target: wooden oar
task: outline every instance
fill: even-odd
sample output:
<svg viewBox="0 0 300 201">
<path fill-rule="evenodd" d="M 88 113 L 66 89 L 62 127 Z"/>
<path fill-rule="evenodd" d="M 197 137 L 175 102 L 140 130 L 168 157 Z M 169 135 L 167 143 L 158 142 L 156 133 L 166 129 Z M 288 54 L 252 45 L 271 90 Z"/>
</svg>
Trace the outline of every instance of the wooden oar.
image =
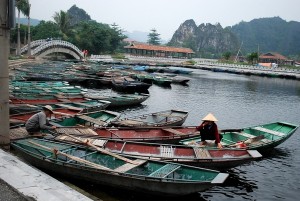
<svg viewBox="0 0 300 201">
<path fill-rule="evenodd" d="M 129 163 L 136 165 L 140 164 L 136 162 L 129 159 L 113 153 L 102 148 L 98 147 L 91 143 L 90 143 L 89 139 L 83 140 L 74 136 L 67 134 L 63 134 L 74 139 L 95 149 L 100 152 L 105 154 L 110 155 L 114 157 Z"/>
<path fill-rule="evenodd" d="M 98 164 L 88 161 L 78 157 L 74 156 L 61 152 L 60 151 L 56 149 L 52 149 L 48 147 L 42 145 L 34 142 L 32 141 L 27 141 L 30 143 L 36 146 L 40 147 L 44 149 L 52 152 L 56 155 L 62 155 L 71 159 L 80 163 L 85 164 L 98 169 L 105 170 L 114 171 L 111 169 Z"/>
</svg>

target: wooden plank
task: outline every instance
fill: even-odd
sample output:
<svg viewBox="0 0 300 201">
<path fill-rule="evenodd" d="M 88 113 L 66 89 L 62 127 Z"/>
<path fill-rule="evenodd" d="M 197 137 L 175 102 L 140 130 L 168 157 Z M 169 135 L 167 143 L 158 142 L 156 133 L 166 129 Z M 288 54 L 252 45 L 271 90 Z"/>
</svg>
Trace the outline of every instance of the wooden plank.
<svg viewBox="0 0 300 201">
<path fill-rule="evenodd" d="M 151 173 L 149 176 L 154 177 L 160 178 L 164 178 L 166 177 L 181 167 L 180 165 L 174 164 L 168 164 Z"/>
<path fill-rule="evenodd" d="M 97 119 L 84 115 L 78 115 L 75 117 L 78 117 L 80 119 L 85 120 L 94 124 L 96 124 L 101 126 L 107 123 L 101 120 Z"/>
<path fill-rule="evenodd" d="M 243 132 L 232 132 L 238 135 L 245 136 L 243 137 L 249 138 L 253 138 L 258 136 L 253 135 Z"/>
<path fill-rule="evenodd" d="M 124 165 L 117 167 L 119 168 L 114 169 L 114 171 L 121 172 L 123 173 L 128 171 L 132 169 L 145 163 L 148 160 L 137 159 L 133 161 L 137 163 L 138 164 L 126 163 Z"/>
<path fill-rule="evenodd" d="M 74 128 L 62 127 L 58 127 L 60 128 L 56 128 L 55 131 L 60 134 L 72 134 L 83 135 L 81 134 L 88 135 L 99 135 L 96 132 L 89 128 Z"/>
<path fill-rule="evenodd" d="M 68 105 L 64 104 L 54 104 L 61 107 L 66 108 L 73 110 L 77 110 L 80 111 L 84 109 L 80 108 Z"/>
<path fill-rule="evenodd" d="M 166 128 L 168 129 L 162 129 L 162 130 L 172 133 L 176 135 L 186 135 L 186 134 L 171 128 Z"/>
<path fill-rule="evenodd" d="M 195 153 L 196 158 L 200 158 L 198 159 L 205 158 L 211 158 L 211 156 L 207 149 L 200 148 L 196 147 L 193 148 Z"/>
<path fill-rule="evenodd" d="M 280 132 L 271 130 L 266 128 L 260 127 L 254 127 L 253 129 L 264 132 L 269 133 L 273 135 L 280 136 L 278 137 L 283 137 L 287 134 Z"/>
<path fill-rule="evenodd" d="M 79 102 L 74 103 L 77 105 L 80 105 L 86 107 L 92 107 L 92 105 Z"/>
<path fill-rule="evenodd" d="M 160 153 L 161 157 L 166 157 L 170 158 L 174 156 L 174 148 L 171 147 L 173 146 L 167 146 L 161 145 L 160 148 Z"/>
</svg>

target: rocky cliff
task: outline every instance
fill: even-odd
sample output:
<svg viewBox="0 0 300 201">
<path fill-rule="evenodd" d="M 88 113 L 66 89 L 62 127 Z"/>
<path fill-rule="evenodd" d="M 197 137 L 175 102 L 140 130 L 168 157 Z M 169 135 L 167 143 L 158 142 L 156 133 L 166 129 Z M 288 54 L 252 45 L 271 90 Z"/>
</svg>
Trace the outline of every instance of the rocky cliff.
<svg viewBox="0 0 300 201">
<path fill-rule="evenodd" d="M 229 28 L 224 28 L 219 24 L 213 25 L 208 23 L 206 24 L 200 24 L 198 27 L 194 21 L 194 20 L 190 19 L 181 24 L 174 34 L 168 45 L 177 46 L 188 47 L 192 49 L 196 52 L 200 52 L 210 54 L 221 54 L 227 51 L 233 51 L 237 52 L 239 44 L 237 37 L 233 34 Z"/>
</svg>

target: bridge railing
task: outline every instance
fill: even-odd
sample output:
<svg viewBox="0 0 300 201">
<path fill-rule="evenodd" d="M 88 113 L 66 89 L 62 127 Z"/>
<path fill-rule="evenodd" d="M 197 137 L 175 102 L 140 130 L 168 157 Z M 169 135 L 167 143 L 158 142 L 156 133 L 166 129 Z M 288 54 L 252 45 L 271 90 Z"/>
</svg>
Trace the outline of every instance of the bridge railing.
<svg viewBox="0 0 300 201">
<path fill-rule="evenodd" d="M 37 40 L 33 41 L 30 43 L 31 47 L 31 48 L 36 47 L 46 42 L 46 39 L 39 39 L 41 40 Z M 28 49 L 28 44 L 26 45 L 20 49 L 21 54 L 27 51 Z"/>
<path fill-rule="evenodd" d="M 62 47 L 70 49 L 77 53 L 80 57 L 83 57 L 83 53 L 74 45 L 73 44 L 66 41 L 58 40 L 52 40 L 44 43 L 39 46 L 32 51 L 32 55 L 36 55 L 44 51 L 49 48 Z"/>
</svg>

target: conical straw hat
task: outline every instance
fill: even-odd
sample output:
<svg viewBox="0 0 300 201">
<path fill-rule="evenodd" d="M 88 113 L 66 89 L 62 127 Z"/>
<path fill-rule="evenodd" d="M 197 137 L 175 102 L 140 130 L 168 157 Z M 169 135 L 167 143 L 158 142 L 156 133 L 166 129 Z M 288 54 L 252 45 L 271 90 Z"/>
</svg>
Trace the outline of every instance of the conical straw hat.
<svg viewBox="0 0 300 201">
<path fill-rule="evenodd" d="M 205 116 L 202 120 L 203 121 L 210 121 L 217 122 L 218 121 L 211 112 L 210 114 L 209 112 L 209 114 Z"/>
</svg>

